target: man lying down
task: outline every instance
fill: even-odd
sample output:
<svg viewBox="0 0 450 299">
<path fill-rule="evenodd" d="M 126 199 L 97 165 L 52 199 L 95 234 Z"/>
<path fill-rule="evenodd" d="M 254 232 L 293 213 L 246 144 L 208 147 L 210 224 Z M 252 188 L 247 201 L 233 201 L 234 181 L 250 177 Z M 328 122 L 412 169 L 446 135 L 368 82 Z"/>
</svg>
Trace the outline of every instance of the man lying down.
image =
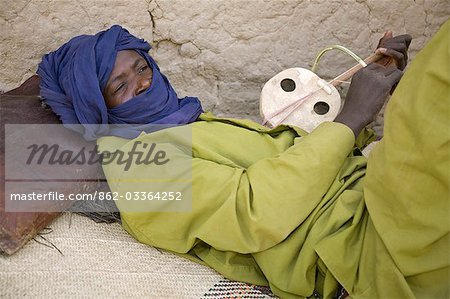
<svg viewBox="0 0 450 299">
<path fill-rule="evenodd" d="M 152 157 L 152 163 L 135 163 L 127 168 L 121 163 L 105 163 L 103 167 L 112 192 L 116 196 L 123 227 L 140 242 L 171 251 L 213 268 L 230 279 L 268 286 L 281 298 L 298 298 L 316 295 L 332 298 L 341 286 L 354 298 L 443 298 L 449 296 L 449 170 L 450 166 L 448 41 L 449 25 L 448 21 L 415 59 L 395 90 L 385 114 L 385 135 L 367 159 L 354 153 L 355 138 L 380 110 L 390 91 L 399 81 L 407 61 L 408 35 L 381 39 L 382 52 L 396 60 L 398 68 L 371 64 L 359 71 L 352 80 L 344 107 L 334 122 L 323 123 L 309 134 L 294 126 L 281 126 L 270 129 L 249 120 L 221 119 L 203 111 L 199 100 L 193 97 L 179 98 L 148 52 L 150 48 L 148 43 L 133 36 L 118 25 L 92 36 L 78 36 L 43 58 L 38 70 L 42 98 L 66 124 L 81 124 L 83 137 L 97 141 L 101 150 L 131 152 L 133 147 L 156 144 L 160 152 Z M 190 200 L 188 208 L 172 209 L 184 196 Z M 134 124 L 138 126 L 109 127 L 108 124 Z M 134 193 L 143 194 L 143 200 L 133 200 Z M 166 126 L 156 130 L 155 124 Z"/>
</svg>

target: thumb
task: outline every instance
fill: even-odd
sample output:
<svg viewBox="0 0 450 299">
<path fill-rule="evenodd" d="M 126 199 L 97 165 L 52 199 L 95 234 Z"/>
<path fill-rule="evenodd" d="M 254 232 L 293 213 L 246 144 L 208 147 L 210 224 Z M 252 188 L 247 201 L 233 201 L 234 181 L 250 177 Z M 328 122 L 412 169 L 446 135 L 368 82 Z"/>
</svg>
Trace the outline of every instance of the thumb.
<svg viewBox="0 0 450 299">
<path fill-rule="evenodd" d="M 385 32 L 382 39 L 385 39 L 383 38 L 388 39 L 393 38 L 393 32 L 389 30 Z"/>
<path fill-rule="evenodd" d="M 393 32 L 389 30 L 385 32 L 383 36 L 379 41 L 377 48 L 383 47 L 384 43 L 388 40 L 392 38 L 393 38 Z"/>
</svg>

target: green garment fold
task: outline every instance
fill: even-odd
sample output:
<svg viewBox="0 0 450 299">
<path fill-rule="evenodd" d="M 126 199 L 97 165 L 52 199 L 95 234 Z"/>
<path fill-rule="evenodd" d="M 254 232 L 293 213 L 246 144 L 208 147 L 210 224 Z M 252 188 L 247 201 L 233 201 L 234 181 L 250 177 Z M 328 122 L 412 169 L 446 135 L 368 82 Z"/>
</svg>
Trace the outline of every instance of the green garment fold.
<svg viewBox="0 0 450 299">
<path fill-rule="evenodd" d="M 250 121 L 221 119 L 205 114 L 200 121 L 189 125 L 193 135 L 186 138 L 185 127 L 178 127 L 141 135 L 136 139 L 129 141 L 114 137 L 103 138 L 99 143 L 101 150 L 113 151 L 118 147 L 125 152 L 129 152 L 136 141 L 144 143 L 157 143 L 171 158 L 171 163 L 156 166 L 148 165 L 133 166 L 126 172 L 120 164 L 105 165 L 104 169 L 112 191 L 122 194 L 142 189 L 129 182 L 135 179 L 155 177 L 155 173 L 161 175 L 181 166 L 181 161 L 190 160 L 192 167 L 192 210 L 187 212 L 127 212 L 128 201 L 120 199 L 117 203 L 120 210 L 124 228 L 141 242 L 178 253 L 207 264 L 230 279 L 265 285 L 269 284 L 278 295 L 297 294 L 311 295 L 315 288 L 317 256 L 314 252 L 314 244 L 328 235 L 349 224 L 356 207 L 363 211 L 361 187 L 355 182 L 364 174 L 365 158 L 360 156 L 349 157 L 354 147 L 354 138 L 351 130 L 340 123 L 324 123 L 308 136 L 298 129 L 282 126 L 272 130 Z M 336 198 L 343 193 L 347 194 L 339 207 L 335 207 Z M 152 190 L 150 181 L 147 190 Z M 321 275 L 326 277 L 325 269 Z M 285 270 L 291 267 L 293 272 Z"/>
<path fill-rule="evenodd" d="M 103 166 L 111 190 L 122 196 L 117 202 L 124 228 L 140 242 L 168 250 L 213 268 L 228 278 L 260 285 L 269 285 L 274 293 L 283 298 L 305 298 L 316 292 L 327 298 L 333 297 L 340 283 L 354 298 L 406 298 L 425 294 L 440 295 L 448 285 L 441 282 L 448 277 L 448 185 L 445 191 L 433 179 L 449 182 L 448 172 L 437 178 L 430 163 L 426 178 L 411 179 L 401 160 L 389 167 L 383 159 L 390 155 L 407 156 L 413 151 L 416 158 L 426 153 L 425 158 L 411 160 L 417 169 L 429 162 L 444 172 L 450 167 L 448 158 L 449 142 L 448 129 L 437 124 L 441 121 L 448 121 L 448 114 L 438 113 L 434 121 L 439 128 L 430 128 L 409 118 L 420 115 L 413 105 L 404 115 L 405 127 L 387 126 L 386 136 L 391 130 L 399 130 L 393 141 L 402 139 L 406 130 L 415 132 L 416 143 L 414 149 L 397 144 L 388 146 L 388 138 L 368 160 L 373 172 L 365 179 L 366 159 L 356 154 L 354 136 L 349 128 L 339 123 L 323 123 L 309 134 L 295 127 L 283 126 L 270 129 L 248 120 L 220 119 L 204 113 L 198 122 L 142 135 L 133 140 L 105 137 L 98 141 L 100 150 L 131 152 L 136 141 L 145 144 L 157 144 L 157 148 L 165 152 L 168 162 L 164 164 L 133 164 L 127 171 L 120 163 L 110 163 Z M 127 193 L 168 191 L 177 187 L 190 201 L 188 209 L 178 211 L 152 211 L 142 204 L 133 210 L 134 201 L 126 200 Z M 414 80 L 407 79 L 401 81 L 391 101 L 395 103 L 401 97 L 411 96 Z M 424 53 L 417 60 L 442 59 L 442 52 Z M 442 142 L 442 152 L 436 152 L 430 139 Z M 405 189 L 413 184 L 420 196 L 415 197 Z M 412 65 L 405 78 L 422 72 Z M 165 200 L 161 205 L 168 209 L 180 203 Z M 422 92 L 423 98 L 416 100 L 422 104 L 429 99 Z M 388 114 L 385 119 L 392 122 L 395 117 Z M 427 107 L 430 116 L 435 112 L 433 107 Z M 443 32 L 435 38 L 442 42 Z M 448 87 L 448 75 L 442 83 Z M 434 278 L 437 285 L 429 285 Z M 436 160 L 427 157 L 436 154 Z M 148 205 L 156 203 L 143 201 Z M 447 256 L 441 256 L 444 249 Z"/>
<path fill-rule="evenodd" d="M 420 298 L 450 298 L 450 111 L 450 21 L 447 21 L 422 51 L 417 54 L 398 86 L 386 110 L 385 117 L 384 137 L 371 153 L 368 160 L 367 174 L 364 186 L 364 196 L 371 220 L 369 229 L 375 232 L 366 238 L 366 245 L 377 248 L 377 255 L 366 254 L 361 261 L 360 271 L 374 278 L 372 283 L 377 290 L 377 297 L 401 297 L 406 298 L 406 294 Z M 386 271 L 388 264 L 392 264 L 391 271 Z"/>
</svg>

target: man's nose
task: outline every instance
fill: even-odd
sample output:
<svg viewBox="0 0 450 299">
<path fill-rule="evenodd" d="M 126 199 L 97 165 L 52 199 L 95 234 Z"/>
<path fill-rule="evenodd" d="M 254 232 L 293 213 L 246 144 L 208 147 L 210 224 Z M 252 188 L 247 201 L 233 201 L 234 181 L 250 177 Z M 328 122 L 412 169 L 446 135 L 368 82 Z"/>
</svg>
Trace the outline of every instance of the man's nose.
<svg viewBox="0 0 450 299">
<path fill-rule="evenodd" d="M 150 87 L 151 82 L 149 78 L 139 78 L 137 83 L 135 95 L 136 96 L 143 92 Z"/>
</svg>

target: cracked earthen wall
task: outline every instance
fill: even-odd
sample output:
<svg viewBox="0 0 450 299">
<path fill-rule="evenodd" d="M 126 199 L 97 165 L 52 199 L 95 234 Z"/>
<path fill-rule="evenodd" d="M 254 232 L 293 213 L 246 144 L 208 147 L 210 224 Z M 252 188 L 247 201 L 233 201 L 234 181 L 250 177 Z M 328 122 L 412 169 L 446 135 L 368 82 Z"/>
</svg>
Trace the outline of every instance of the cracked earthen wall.
<svg viewBox="0 0 450 299">
<path fill-rule="evenodd" d="M 446 0 L 319 0 L 312 1 L 288 0 L 118 0 L 101 1 L 81 0 L 76 1 L 60 0 L 0 0 L 0 90 L 4 91 L 17 86 L 35 72 L 42 55 L 56 48 L 71 37 L 81 34 L 93 34 L 114 24 L 120 24 L 136 35 L 144 38 L 154 46 L 151 52 L 163 71 L 169 78 L 180 96 L 190 95 L 199 97 L 206 109 L 220 115 L 244 116 L 257 119 L 260 90 L 265 82 L 281 70 L 297 66 L 310 68 L 317 53 L 327 45 L 338 44 L 348 47 L 361 56 L 368 56 L 385 30 L 390 29 L 396 34 L 409 33 L 414 37 L 410 53 L 412 58 L 450 16 L 450 2 Z M 352 65 L 353 61 L 340 52 L 331 52 L 320 63 L 319 74 L 330 77 Z"/>
</svg>

